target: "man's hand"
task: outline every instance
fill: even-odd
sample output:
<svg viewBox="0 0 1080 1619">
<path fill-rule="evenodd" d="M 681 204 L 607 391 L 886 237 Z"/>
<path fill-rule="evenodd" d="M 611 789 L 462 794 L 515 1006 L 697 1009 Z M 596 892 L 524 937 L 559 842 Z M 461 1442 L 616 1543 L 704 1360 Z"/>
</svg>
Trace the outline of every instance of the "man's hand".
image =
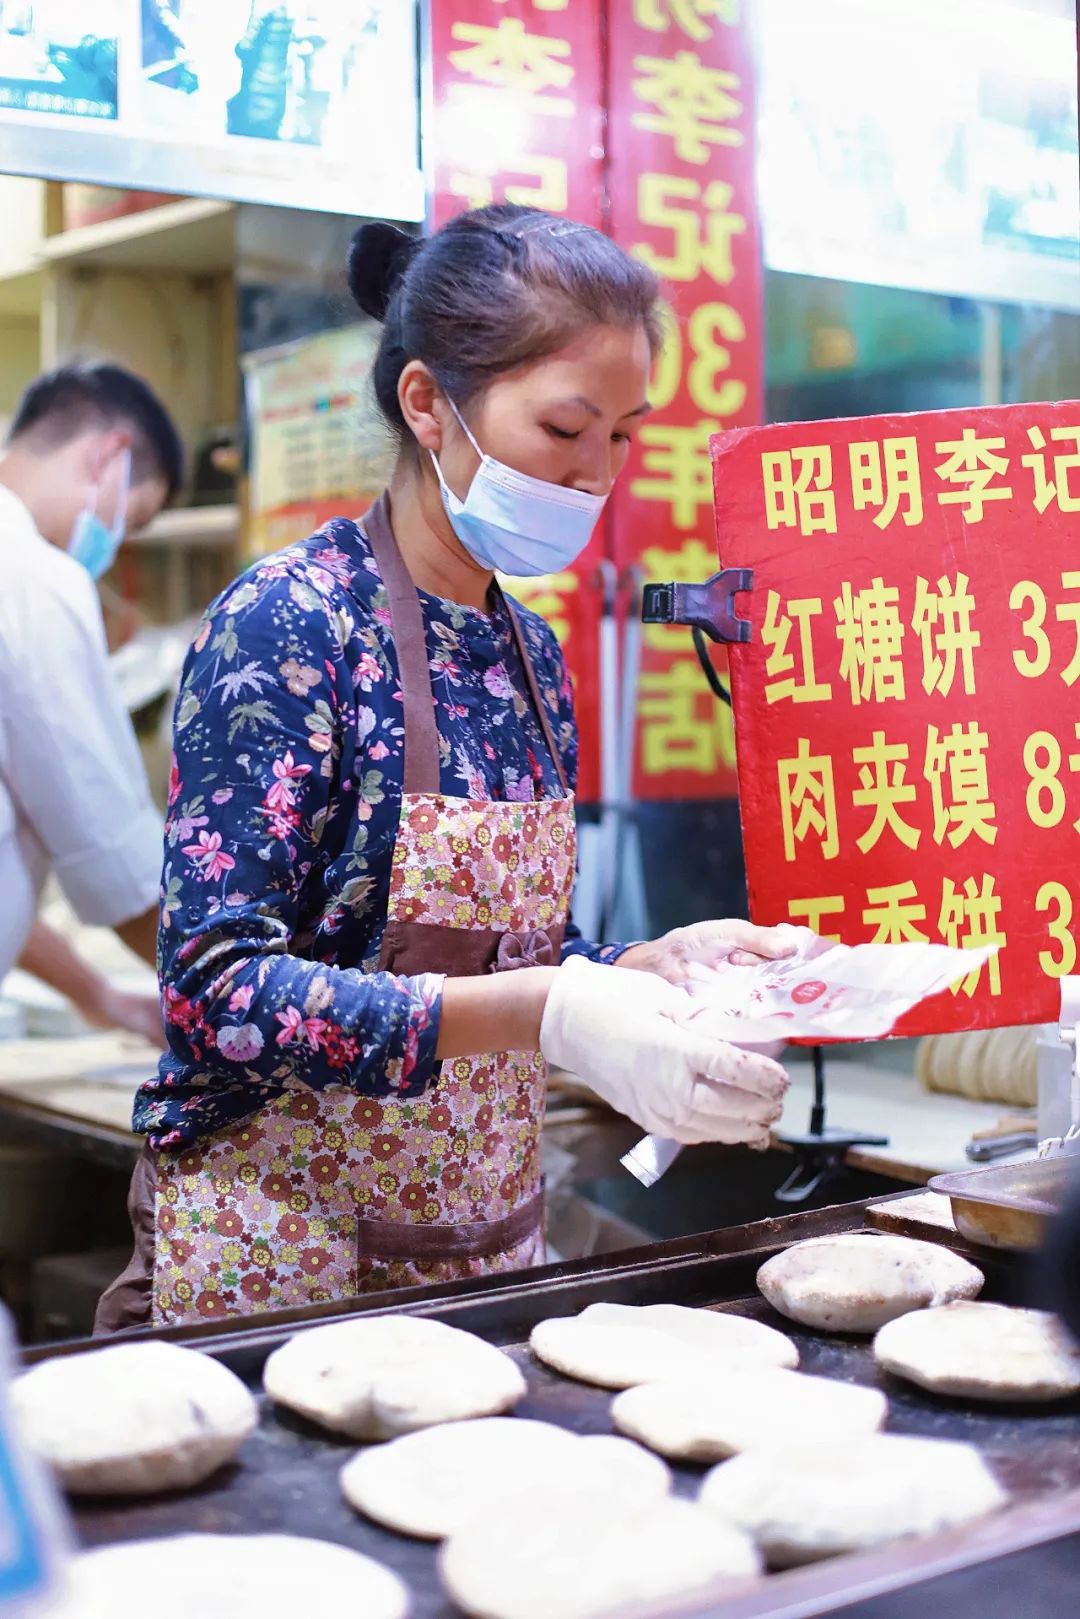
<svg viewBox="0 0 1080 1619">
<path fill-rule="evenodd" d="M 156 994 L 121 992 L 76 952 L 61 934 L 41 921 L 36 921 L 17 963 L 20 967 L 69 999 L 87 1023 L 99 1028 L 119 1028 L 142 1036 L 161 1048 L 166 1044 L 158 999 Z"/>
<path fill-rule="evenodd" d="M 159 999 L 156 995 L 118 991 L 104 982 L 103 992 L 88 1003 L 78 1006 L 78 1010 L 87 1022 L 96 1027 L 118 1029 L 140 1036 L 161 1049 L 165 1048 L 166 1043 Z"/>
</svg>

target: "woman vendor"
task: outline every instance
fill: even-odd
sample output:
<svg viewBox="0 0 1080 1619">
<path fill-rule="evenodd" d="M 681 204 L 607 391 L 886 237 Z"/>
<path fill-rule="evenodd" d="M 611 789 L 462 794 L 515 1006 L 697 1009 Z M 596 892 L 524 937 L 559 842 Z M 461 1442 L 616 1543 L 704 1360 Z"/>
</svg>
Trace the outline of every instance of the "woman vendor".
<svg viewBox="0 0 1080 1619">
<path fill-rule="evenodd" d="M 658 329 L 655 277 L 597 230 L 509 204 L 464 213 L 423 244 L 384 224 L 363 225 L 354 239 L 349 278 L 359 309 L 384 323 L 373 379 L 379 405 L 400 446 L 389 489 L 362 519 L 343 518 L 253 567 L 209 609 L 188 658 L 176 713 L 159 948 L 169 1051 L 137 1096 L 134 1125 L 149 1140 L 131 1187 L 136 1255 L 99 1307 L 99 1330 L 239 1314 L 527 1266 L 544 1260 L 540 1147 L 547 1061 L 563 1066 L 643 1127 L 680 1140 L 766 1143 L 787 1083 L 780 1066 L 695 1030 L 683 981 L 689 963 L 744 952 L 786 954 L 780 936 L 740 921 L 699 924 L 632 947 L 586 943 L 568 917 L 575 865 L 573 799 L 577 746 L 568 675 L 552 631 L 501 593 L 494 574 L 537 575 L 567 568 L 586 546 L 643 415 Z"/>
</svg>

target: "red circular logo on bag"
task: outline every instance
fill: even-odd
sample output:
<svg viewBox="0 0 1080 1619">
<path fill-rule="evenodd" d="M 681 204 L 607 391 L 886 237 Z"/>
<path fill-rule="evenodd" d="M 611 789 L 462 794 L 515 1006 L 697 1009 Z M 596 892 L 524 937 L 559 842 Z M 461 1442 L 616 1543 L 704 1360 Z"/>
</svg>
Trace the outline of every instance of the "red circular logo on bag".
<svg viewBox="0 0 1080 1619">
<path fill-rule="evenodd" d="M 826 993 L 827 985 L 821 981 L 806 981 L 795 986 L 791 993 L 793 1001 L 801 1005 L 809 1004 L 821 998 Z"/>
</svg>

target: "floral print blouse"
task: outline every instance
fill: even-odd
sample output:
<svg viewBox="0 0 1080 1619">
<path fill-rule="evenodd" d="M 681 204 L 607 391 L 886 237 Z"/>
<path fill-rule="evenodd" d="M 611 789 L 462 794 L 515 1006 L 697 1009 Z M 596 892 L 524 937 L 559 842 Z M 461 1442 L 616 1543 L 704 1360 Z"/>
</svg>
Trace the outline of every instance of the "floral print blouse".
<svg viewBox="0 0 1080 1619">
<path fill-rule="evenodd" d="M 406 1098 L 421 1094 L 434 1080 L 443 975 L 403 977 L 377 971 L 402 790 L 403 748 L 401 689 L 386 594 L 365 535 L 356 523 L 340 517 L 310 538 L 253 566 L 210 607 L 189 653 L 176 706 L 159 937 L 159 965 L 169 1050 L 135 1099 L 134 1124 L 155 1149 L 173 1150 L 245 1119 L 292 1086 L 352 1086 L 360 1095 Z M 517 800 L 559 796 L 562 790 L 530 697 L 507 609 L 500 599 L 491 614 L 420 593 L 440 739 L 441 791 L 451 797 Z M 536 614 L 516 609 L 571 787 L 576 777 L 577 741 L 568 675 L 553 632 Z M 610 962 L 622 947 L 589 945 L 571 922 L 562 951 Z"/>
</svg>

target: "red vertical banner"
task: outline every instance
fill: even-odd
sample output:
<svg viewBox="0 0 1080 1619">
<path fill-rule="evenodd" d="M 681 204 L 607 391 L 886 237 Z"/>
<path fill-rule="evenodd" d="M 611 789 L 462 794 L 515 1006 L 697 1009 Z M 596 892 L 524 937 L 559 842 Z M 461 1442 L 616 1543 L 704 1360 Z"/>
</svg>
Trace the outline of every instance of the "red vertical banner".
<svg viewBox="0 0 1080 1619">
<path fill-rule="evenodd" d="M 432 91 L 427 133 L 432 191 L 429 220 L 434 229 L 465 208 L 503 201 L 538 207 L 598 226 L 603 225 L 603 0 L 428 0 Z M 510 581 L 513 596 L 543 615 L 559 635 L 574 680 L 581 742 L 578 796 L 595 801 L 599 787 L 598 647 L 600 607 L 598 569 L 603 544 L 600 532 L 573 568 L 541 579 Z"/>
<path fill-rule="evenodd" d="M 708 439 L 717 430 L 757 423 L 763 415 L 763 297 L 758 224 L 755 211 L 753 83 L 746 0 L 609 0 L 607 41 L 609 97 L 607 147 L 610 228 L 616 239 L 660 274 L 668 304 L 668 337 L 650 389 L 654 411 L 643 428 L 611 502 L 614 555 L 621 568 L 639 564 L 649 579 L 699 581 L 717 570 Z M 731 714 L 707 689 L 687 629 L 656 626 L 645 631 L 641 677 L 635 791 L 643 799 L 718 797 L 737 791 Z"/>
</svg>

